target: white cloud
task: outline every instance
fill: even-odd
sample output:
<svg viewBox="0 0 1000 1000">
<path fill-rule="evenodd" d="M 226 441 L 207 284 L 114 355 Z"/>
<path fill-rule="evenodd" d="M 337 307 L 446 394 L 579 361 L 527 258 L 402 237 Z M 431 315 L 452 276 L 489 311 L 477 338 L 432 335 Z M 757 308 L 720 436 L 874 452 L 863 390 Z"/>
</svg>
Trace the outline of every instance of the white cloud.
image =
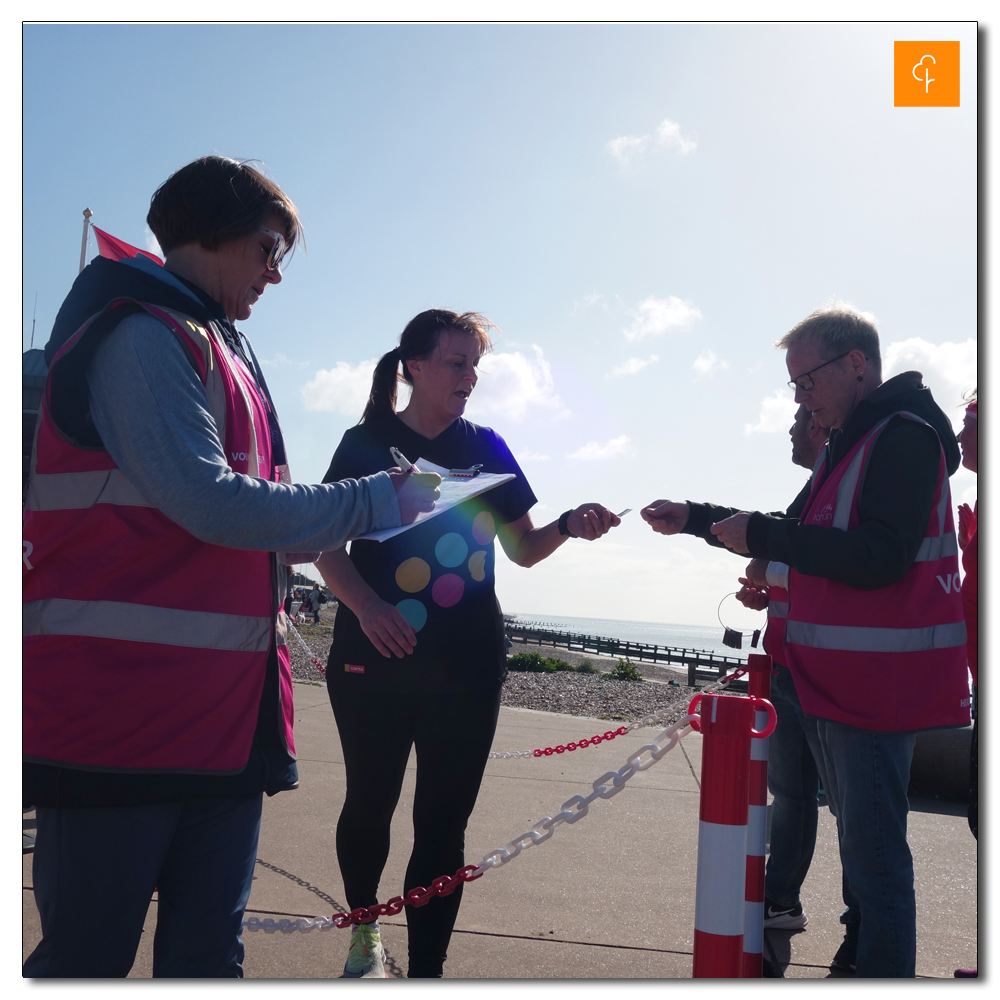
<svg viewBox="0 0 1000 1000">
<path fill-rule="evenodd" d="M 519 351 L 491 353 L 482 360 L 479 379 L 468 405 L 466 415 L 476 421 L 497 416 L 519 423 L 533 407 L 551 411 L 554 420 L 572 415 L 555 390 L 550 366 L 539 345 L 532 345 L 533 358 Z M 379 358 L 372 358 L 354 365 L 340 360 L 333 368 L 318 371 L 301 391 L 306 410 L 336 411 L 359 420 L 369 397 L 373 372 Z M 409 387 L 400 382 L 397 391 L 397 409 L 401 409 L 408 399 Z"/>
<path fill-rule="evenodd" d="M 160 247 L 157 239 L 147 224 L 144 231 L 145 249 L 163 259 L 165 255 Z"/>
<path fill-rule="evenodd" d="M 616 367 L 606 375 L 606 378 L 619 378 L 625 376 L 637 374 L 639 372 L 658 361 L 658 356 L 652 355 L 647 359 L 635 358 L 631 358 Z"/>
<path fill-rule="evenodd" d="M 977 384 L 977 341 L 971 338 L 961 343 L 946 342 L 938 346 L 920 338 L 912 338 L 891 343 L 883 350 L 883 380 L 907 370 L 917 370 L 923 373 L 925 385 L 929 387 L 937 403 L 951 419 L 954 426 L 959 428 L 964 416 L 964 407 L 960 406 L 963 395 Z"/>
<path fill-rule="evenodd" d="M 608 311 L 607 296 L 597 293 L 589 293 L 581 300 L 574 303 L 573 309 L 571 315 L 575 316 L 596 307 L 600 307 L 604 312 Z"/>
<path fill-rule="evenodd" d="M 590 442 L 574 452 L 568 454 L 569 458 L 587 461 L 608 459 L 621 455 L 632 454 L 634 450 L 630 438 L 625 434 L 602 445 L 597 442 Z"/>
<path fill-rule="evenodd" d="M 773 395 L 764 399 L 761 404 L 759 418 L 756 424 L 745 424 L 745 435 L 756 433 L 772 433 L 780 431 L 787 431 L 793 421 L 797 406 L 791 393 L 787 390 L 776 390 Z"/>
<path fill-rule="evenodd" d="M 605 147 L 621 166 L 627 166 L 630 160 L 644 151 L 649 142 L 649 135 L 642 136 L 623 136 L 613 139 L 606 143 Z"/>
<path fill-rule="evenodd" d="M 546 454 L 537 453 L 530 450 L 523 450 L 518 452 L 517 458 L 519 463 L 532 462 L 545 462 L 550 461 L 550 456 Z"/>
<path fill-rule="evenodd" d="M 694 361 L 692 366 L 696 373 L 695 381 L 711 375 L 716 371 L 727 370 L 729 366 L 727 361 L 719 358 L 713 351 L 707 349 L 700 354 Z"/>
<path fill-rule="evenodd" d="M 696 150 L 696 143 L 680 133 L 680 125 L 666 118 L 658 127 L 656 131 L 657 142 L 661 145 L 669 147 L 675 147 L 683 156 Z"/>
<path fill-rule="evenodd" d="M 671 329 L 683 329 L 689 327 L 703 316 L 700 311 L 692 302 L 673 296 L 661 299 L 650 296 L 628 313 L 633 319 L 632 325 L 622 332 L 629 341 L 640 341 L 661 335 Z"/>
<path fill-rule="evenodd" d="M 307 367 L 311 361 L 296 361 L 287 357 L 284 353 L 278 352 L 272 359 L 261 359 L 261 364 L 266 367 L 282 368 L 295 367 Z"/>
<path fill-rule="evenodd" d="M 302 389 L 303 406 L 308 410 L 335 411 L 356 419 L 360 418 L 369 397 L 374 369 L 379 358 L 373 358 L 354 365 L 340 360 L 333 369 L 320 369 Z"/>
<path fill-rule="evenodd" d="M 607 142 L 604 147 L 618 162 L 620 166 L 627 167 L 633 159 L 640 157 L 650 145 L 651 135 L 645 134 L 620 136 Z M 696 142 L 681 134 L 679 124 L 665 118 L 655 130 L 655 142 L 658 146 L 675 149 L 683 156 L 693 152 L 697 146 Z"/>
<path fill-rule="evenodd" d="M 488 354 L 480 364 L 481 376 L 468 404 L 468 417 L 473 420 L 498 415 L 519 423 L 533 407 L 559 411 L 555 417 L 568 415 L 563 402 L 555 391 L 551 368 L 539 345 L 532 345 L 534 357 L 528 357 L 520 351 Z"/>
</svg>

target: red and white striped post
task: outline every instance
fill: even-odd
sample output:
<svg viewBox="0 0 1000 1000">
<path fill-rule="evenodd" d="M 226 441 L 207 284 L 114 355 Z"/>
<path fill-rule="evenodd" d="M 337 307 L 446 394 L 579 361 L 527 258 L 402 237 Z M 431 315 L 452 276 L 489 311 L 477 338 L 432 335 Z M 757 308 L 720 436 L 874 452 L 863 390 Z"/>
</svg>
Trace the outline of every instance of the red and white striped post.
<svg viewBox="0 0 1000 1000">
<path fill-rule="evenodd" d="M 770 703 L 760 698 L 698 694 L 692 700 L 687 713 L 693 715 L 695 706 L 701 702 L 701 718 L 691 725 L 703 733 L 700 815 L 693 966 L 693 978 L 743 978 L 743 946 L 751 737 L 770 736 L 776 716 Z M 767 711 L 772 720 L 765 730 L 757 731 L 754 726 L 758 707 Z"/>
<path fill-rule="evenodd" d="M 762 974 L 766 827 L 768 742 L 766 737 L 752 740 L 750 748 L 748 822 L 745 882 L 746 886 L 743 940 L 743 978 L 760 978 Z M 748 694 L 759 699 L 769 699 L 772 662 L 770 655 L 750 653 L 748 657 Z M 768 719 L 766 710 L 758 704 L 756 711 L 755 729 L 762 732 L 767 725 Z"/>
</svg>

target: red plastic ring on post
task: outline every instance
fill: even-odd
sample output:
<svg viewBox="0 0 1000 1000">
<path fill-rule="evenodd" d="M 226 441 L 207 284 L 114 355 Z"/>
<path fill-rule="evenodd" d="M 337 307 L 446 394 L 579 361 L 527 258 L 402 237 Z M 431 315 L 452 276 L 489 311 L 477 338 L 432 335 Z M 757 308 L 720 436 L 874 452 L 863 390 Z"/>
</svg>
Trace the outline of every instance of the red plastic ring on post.
<svg viewBox="0 0 1000 1000">
<path fill-rule="evenodd" d="M 691 719 L 690 724 L 691 728 L 697 732 L 701 732 L 700 721 L 695 710 L 695 708 L 705 696 L 701 693 L 697 693 L 691 700 L 688 707 L 687 714 L 696 717 Z"/>
<path fill-rule="evenodd" d="M 755 696 L 750 696 L 749 700 L 755 706 L 767 711 L 768 715 L 768 723 L 765 731 L 758 731 L 751 728 L 751 737 L 761 739 L 769 737 L 774 731 L 776 727 L 777 719 L 776 711 L 771 702 L 766 699 Z"/>
</svg>

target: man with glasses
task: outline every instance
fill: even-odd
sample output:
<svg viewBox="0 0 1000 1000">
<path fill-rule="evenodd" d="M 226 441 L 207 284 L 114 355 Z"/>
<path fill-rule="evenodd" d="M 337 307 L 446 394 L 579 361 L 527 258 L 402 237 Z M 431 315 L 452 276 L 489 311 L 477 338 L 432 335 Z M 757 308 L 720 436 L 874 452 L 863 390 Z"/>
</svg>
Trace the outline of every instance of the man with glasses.
<svg viewBox="0 0 1000 1000">
<path fill-rule="evenodd" d="M 798 518 L 659 500 L 642 511 L 643 518 L 660 534 L 710 533 L 734 552 L 788 564 L 788 611 L 783 649 L 805 715 L 815 718 L 821 780 L 837 822 L 845 881 L 845 939 L 834 962 L 865 977 L 914 977 L 916 928 L 912 857 L 906 840 L 907 788 L 916 730 L 968 725 L 969 699 L 957 552 L 948 478 L 959 466 L 960 455 L 950 421 L 934 401 L 919 372 L 905 372 L 883 383 L 878 332 L 874 319 L 841 302 L 812 313 L 780 340 L 796 398 L 829 433 L 829 440 L 810 482 L 809 492 Z"/>
</svg>

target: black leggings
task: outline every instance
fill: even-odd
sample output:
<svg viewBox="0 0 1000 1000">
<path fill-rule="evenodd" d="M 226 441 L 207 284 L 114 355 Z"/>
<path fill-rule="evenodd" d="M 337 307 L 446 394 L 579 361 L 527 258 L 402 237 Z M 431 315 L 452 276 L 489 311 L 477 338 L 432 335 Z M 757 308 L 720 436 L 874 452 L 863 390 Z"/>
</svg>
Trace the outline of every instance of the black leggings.
<svg viewBox="0 0 1000 1000">
<path fill-rule="evenodd" d="M 347 780 L 346 800 L 337 826 L 337 854 L 350 909 L 377 903 L 379 883 L 390 849 L 390 822 L 398 800 L 411 747 L 417 747 L 417 775 L 413 810 L 414 842 L 401 893 L 396 886 L 386 897 L 404 894 L 416 886 L 427 887 L 437 876 L 450 875 L 465 864 L 464 833 L 478 794 L 498 718 L 500 691 L 498 681 L 473 681 L 461 673 L 399 661 L 367 667 L 365 674 L 338 672 L 333 663 L 328 674 L 328 689 L 344 752 Z M 410 978 L 440 977 L 463 893 L 461 885 L 451 896 L 436 897 L 423 907 L 406 906 Z"/>
</svg>

